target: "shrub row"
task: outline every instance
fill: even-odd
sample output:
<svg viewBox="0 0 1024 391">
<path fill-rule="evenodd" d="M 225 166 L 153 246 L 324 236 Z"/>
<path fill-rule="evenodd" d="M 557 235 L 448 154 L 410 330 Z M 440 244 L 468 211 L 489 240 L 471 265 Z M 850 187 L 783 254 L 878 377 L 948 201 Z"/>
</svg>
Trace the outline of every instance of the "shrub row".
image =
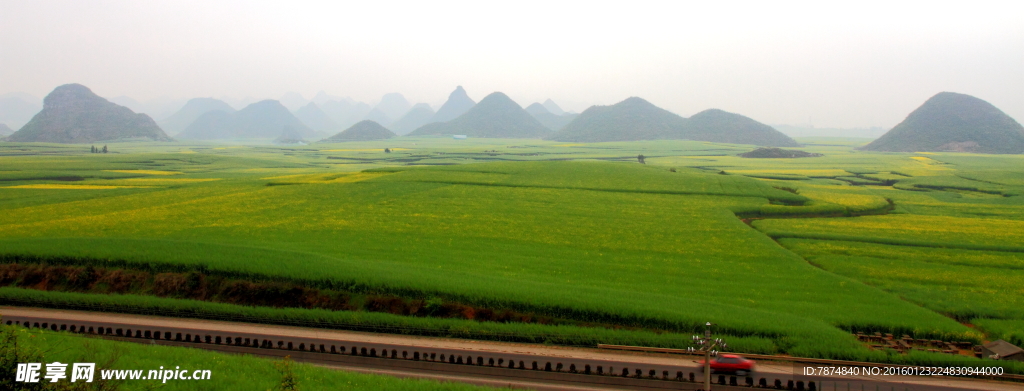
<svg viewBox="0 0 1024 391">
<path fill-rule="evenodd" d="M 594 346 L 599 343 L 680 348 L 691 347 L 689 335 L 670 333 L 657 333 L 639 330 L 618 330 L 562 325 L 550 325 L 515 323 L 481 322 L 457 319 L 423 318 L 403 316 L 382 313 L 286 308 L 255 307 L 187 300 L 129 295 L 103 295 L 67 292 L 50 292 L 0 286 L 0 304 L 65 309 L 123 313 L 244 322 L 400 334 L 532 343 L 545 343 L 572 346 Z M 738 351 L 767 354 L 777 353 L 778 349 L 772 340 L 766 338 L 729 336 L 729 345 Z"/>
</svg>

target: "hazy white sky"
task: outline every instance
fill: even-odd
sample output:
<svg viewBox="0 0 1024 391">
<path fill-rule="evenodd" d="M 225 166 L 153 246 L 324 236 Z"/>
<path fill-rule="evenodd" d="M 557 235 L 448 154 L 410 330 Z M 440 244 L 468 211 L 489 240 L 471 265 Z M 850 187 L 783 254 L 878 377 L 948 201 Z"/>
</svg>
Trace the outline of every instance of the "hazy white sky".
<svg viewBox="0 0 1024 391">
<path fill-rule="evenodd" d="M 944 90 L 965 93 L 987 100 L 1022 122 L 1024 116 L 1024 2 L 773 2 L 549 2 L 450 2 L 428 1 L 405 2 L 127 1 L 0 1 L 0 93 L 22 91 L 42 97 L 60 83 L 81 82 L 106 98 L 125 95 L 141 100 L 209 96 L 277 98 L 292 90 L 310 99 L 318 90 L 370 102 L 389 92 L 400 92 L 413 102 L 441 102 L 456 85 L 463 85 L 476 101 L 492 91 L 503 91 L 523 106 L 548 98 L 579 112 L 592 104 L 611 104 L 635 95 L 686 117 L 710 107 L 741 113 L 766 123 L 806 123 L 810 117 L 817 127 L 893 126 L 931 95 Z"/>
</svg>

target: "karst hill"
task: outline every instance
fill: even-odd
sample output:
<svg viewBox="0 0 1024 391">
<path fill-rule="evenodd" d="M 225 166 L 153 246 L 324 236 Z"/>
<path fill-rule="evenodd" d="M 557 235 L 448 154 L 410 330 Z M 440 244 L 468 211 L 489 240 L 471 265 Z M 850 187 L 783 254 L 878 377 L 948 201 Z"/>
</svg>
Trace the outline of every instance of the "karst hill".
<svg viewBox="0 0 1024 391">
<path fill-rule="evenodd" d="M 45 97 L 43 109 L 18 131 L 7 137 L 7 141 L 24 142 L 84 143 L 104 141 L 167 141 L 171 140 L 151 117 L 145 114 L 136 113 L 125 107 L 113 103 L 93 93 L 88 87 L 78 84 L 66 84 L 58 87 Z"/>
<path fill-rule="evenodd" d="M 881 137 L 861 148 L 870 151 L 908 152 L 927 152 L 936 151 L 1005 154 L 1015 154 L 1024 153 L 1024 128 L 1016 121 L 991 104 L 981 99 L 968 95 L 950 92 L 942 92 L 930 98 L 921 106 L 909 114 L 907 118 Z"/>
<path fill-rule="evenodd" d="M 472 137 L 497 138 L 541 138 L 549 135 L 553 132 L 543 125 L 505 94 L 500 92 L 494 92 L 483 99 L 477 104 L 460 116 L 450 121 L 427 124 L 408 134 L 413 136 L 432 135 L 466 135 Z"/>
</svg>

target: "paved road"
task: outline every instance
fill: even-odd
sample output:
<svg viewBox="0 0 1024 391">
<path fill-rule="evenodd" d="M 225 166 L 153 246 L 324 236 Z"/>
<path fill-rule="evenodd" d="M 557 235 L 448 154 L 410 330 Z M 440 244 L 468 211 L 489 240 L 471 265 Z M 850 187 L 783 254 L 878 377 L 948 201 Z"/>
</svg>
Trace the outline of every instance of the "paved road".
<svg viewBox="0 0 1024 391">
<path fill-rule="evenodd" d="M 652 371 L 657 379 L 689 378 L 691 373 L 700 380 L 698 362 L 692 357 L 654 353 L 615 351 L 595 349 L 398 335 L 205 320 L 33 308 L 0 306 L 3 322 L 47 323 L 49 327 L 75 327 L 75 331 L 99 333 L 101 328 L 111 332 L 108 336 L 131 333 L 132 337 L 154 339 L 164 343 L 252 354 L 301 356 L 309 361 L 329 366 L 380 372 L 414 377 L 445 378 L 457 381 L 507 385 L 508 379 L 517 380 L 520 388 L 546 389 L 559 375 L 579 384 L 578 389 L 686 388 L 694 383 L 650 380 Z M 764 377 L 770 386 L 777 378 L 784 385 L 789 381 L 815 381 L 819 390 L 865 390 L 984 390 L 989 391 L 1024 390 L 1024 384 L 950 378 L 884 377 L 817 377 L 795 376 L 793 363 L 760 362 L 752 378 L 755 382 Z M 600 370 L 604 374 L 611 372 L 618 376 L 568 375 L 571 370 L 582 373 L 589 369 L 592 374 Z M 465 360 L 481 365 L 451 365 L 446 362 Z M 569 389 L 569 383 L 553 384 L 556 389 Z M 625 369 L 634 379 L 621 378 L 621 371 Z M 413 361 L 427 367 L 413 368 L 406 365 Z M 508 371 L 509 364 L 528 371 Z M 637 370 L 641 372 L 640 379 L 634 378 Z M 335 362 L 345 355 L 346 362 Z M 531 380 L 522 376 L 541 376 Z M 552 372 L 543 371 L 550 364 Z M 355 361 L 351 357 L 367 357 Z M 741 386 L 745 378 L 737 378 Z M 536 364 L 538 371 L 529 371 Z M 560 363 L 562 374 L 557 373 Z"/>
</svg>

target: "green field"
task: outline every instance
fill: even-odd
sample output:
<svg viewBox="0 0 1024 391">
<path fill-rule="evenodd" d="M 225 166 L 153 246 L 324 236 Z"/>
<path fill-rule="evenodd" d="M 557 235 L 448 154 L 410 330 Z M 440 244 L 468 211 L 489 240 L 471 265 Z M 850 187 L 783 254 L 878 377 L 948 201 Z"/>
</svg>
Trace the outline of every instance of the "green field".
<svg viewBox="0 0 1024 391">
<path fill-rule="evenodd" d="M 386 295 L 427 302 L 446 302 L 495 311 L 516 311 L 552 320 L 525 325 L 494 322 L 469 313 L 458 319 L 390 315 L 325 315 L 315 308 L 265 309 L 244 307 L 199 301 L 137 287 L 123 309 L 138 312 L 190 305 L 207 313 L 252 313 L 275 319 L 327 319 L 330 327 L 349 327 L 357 323 L 416 330 L 407 332 L 500 339 L 499 335 L 536 335 L 522 340 L 568 344 L 625 343 L 680 347 L 708 320 L 737 341 L 737 350 L 821 357 L 900 361 L 889 353 L 869 350 L 850 335 L 850 331 L 889 332 L 927 338 L 979 341 L 1020 332 L 1022 293 L 1020 287 L 1024 233 L 1024 157 L 956 154 L 890 154 L 854 152 L 851 140 L 808 140 L 806 150 L 826 154 L 818 159 L 745 159 L 734 156 L 750 147 L 689 141 L 569 144 L 530 140 L 454 140 L 439 138 L 405 138 L 390 141 L 312 145 L 297 147 L 189 144 L 114 144 L 111 154 L 91 154 L 82 146 L 0 143 L 0 258 L 5 261 L 144 270 L 149 274 L 199 272 L 222 278 L 289 283 L 364 297 Z M 110 284 L 76 288 L 66 280 L 40 281 L 0 280 L 36 293 L 10 288 L 0 291 L 3 301 L 25 296 L 57 307 L 78 301 L 103 302 Z M 38 289 L 75 290 L 89 296 L 67 296 Z M 647 166 L 635 163 L 638 153 L 647 156 Z"/>
<path fill-rule="evenodd" d="M 191 390 L 202 389 L 233 390 L 282 390 L 286 374 L 290 374 L 291 384 L 298 390 L 336 390 L 340 388 L 348 390 L 451 390 L 455 391 L 490 390 L 494 388 L 478 387 L 458 383 L 408 379 L 348 372 L 291 362 L 285 368 L 283 360 L 273 360 L 244 355 L 234 355 L 189 348 L 139 344 L 86 337 L 62 332 L 6 326 L 0 326 L 0 345 L 5 348 L 0 356 L 0 368 L 13 371 L 16 362 L 7 361 L 18 355 L 18 362 L 61 363 L 96 363 L 93 384 L 71 383 L 67 377 L 55 384 L 46 383 L 44 366 L 41 375 L 41 387 L 24 389 L 125 390 Z M 191 377 L 195 370 L 209 370 L 209 380 L 132 380 L 128 379 L 101 381 L 101 370 L 143 370 L 142 377 L 149 376 L 149 370 L 181 368 Z M 11 377 L 0 378 L 0 386 L 9 386 L 16 390 L 19 384 L 9 384 Z M 72 372 L 70 364 L 66 373 Z"/>
</svg>

